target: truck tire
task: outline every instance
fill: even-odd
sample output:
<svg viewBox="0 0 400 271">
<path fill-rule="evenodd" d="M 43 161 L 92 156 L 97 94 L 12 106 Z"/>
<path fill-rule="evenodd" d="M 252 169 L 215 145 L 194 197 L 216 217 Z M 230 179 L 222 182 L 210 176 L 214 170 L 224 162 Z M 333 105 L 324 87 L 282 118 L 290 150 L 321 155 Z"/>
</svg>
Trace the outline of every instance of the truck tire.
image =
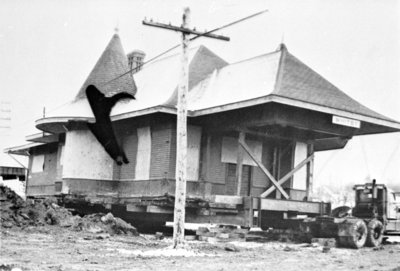
<svg viewBox="0 0 400 271">
<path fill-rule="evenodd" d="M 332 216 L 336 218 L 342 218 L 350 216 L 351 210 L 351 208 L 347 206 L 341 206 L 332 210 L 331 215 Z"/>
<path fill-rule="evenodd" d="M 347 234 L 340 236 L 339 237 L 339 245 L 343 247 L 348 247 L 357 249 L 361 248 L 365 245 L 367 237 L 367 233 L 368 233 L 367 227 L 364 221 L 360 219 L 355 219 L 357 220 L 350 221 L 346 221 L 345 226 Z"/>
<path fill-rule="evenodd" d="M 383 237 L 383 225 L 379 220 L 375 219 L 369 221 L 367 228 L 368 228 L 368 232 L 367 236 L 366 245 L 370 247 L 378 247 L 381 245 Z"/>
</svg>

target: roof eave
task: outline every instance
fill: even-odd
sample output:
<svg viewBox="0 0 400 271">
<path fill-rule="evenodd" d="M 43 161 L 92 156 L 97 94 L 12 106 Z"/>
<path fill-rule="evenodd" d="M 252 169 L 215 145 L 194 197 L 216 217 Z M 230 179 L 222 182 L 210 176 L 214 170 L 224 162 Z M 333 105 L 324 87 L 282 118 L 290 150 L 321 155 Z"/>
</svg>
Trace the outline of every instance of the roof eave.
<svg viewBox="0 0 400 271">
<path fill-rule="evenodd" d="M 39 132 L 41 133 L 37 133 L 28 135 L 25 137 L 26 141 L 42 143 L 48 143 L 57 142 L 59 138 L 58 139 L 58 135 L 50 133 L 44 132 Z"/>
<path fill-rule="evenodd" d="M 218 106 L 196 110 L 188 110 L 188 117 L 195 117 L 218 113 L 263 104 L 274 102 L 277 103 L 301 108 L 319 112 L 357 120 L 389 128 L 390 131 L 384 130 L 375 132 L 377 133 L 394 132 L 400 131 L 400 123 L 393 121 L 363 115 L 321 105 L 310 103 L 273 94 L 256 98 Z M 36 121 L 36 127 L 43 131 L 53 133 L 59 133 L 67 131 L 66 125 L 70 122 L 95 122 L 94 118 L 84 117 L 52 117 L 50 118 L 44 118 Z M 156 113 L 177 114 L 177 108 L 163 105 L 156 106 L 111 116 L 111 121 L 116 121 Z"/>
<path fill-rule="evenodd" d="M 270 95 L 264 96 L 249 100 L 208 108 L 194 111 L 191 116 L 195 117 L 200 116 L 222 112 L 247 107 L 273 102 L 301 108 L 319 112 L 362 121 L 394 129 L 390 132 L 395 132 L 400 131 L 400 123 L 393 121 L 386 120 L 363 115 L 338 109 L 310 103 L 302 101 L 280 96 L 272 94 Z"/>
<path fill-rule="evenodd" d="M 11 154 L 20 155 L 29 156 L 29 151 L 31 148 L 43 145 L 45 145 L 45 143 L 41 143 L 35 142 L 37 143 L 30 143 L 18 146 L 6 148 L 2 151 L 4 151 L 4 153 Z"/>
<path fill-rule="evenodd" d="M 47 118 L 43 118 L 36 120 L 35 125 L 37 129 L 50 133 L 54 134 L 58 134 L 63 133 L 68 131 L 68 123 L 73 122 L 77 122 L 94 123 L 95 119 L 91 117 L 51 117 Z M 155 113 L 159 113 L 176 114 L 177 110 L 175 108 L 159 105 L 161 106 L 157 106 L 135 111 L 120 114 L 111 116 L 111 121 L 116 121 Z"/>
</svg>

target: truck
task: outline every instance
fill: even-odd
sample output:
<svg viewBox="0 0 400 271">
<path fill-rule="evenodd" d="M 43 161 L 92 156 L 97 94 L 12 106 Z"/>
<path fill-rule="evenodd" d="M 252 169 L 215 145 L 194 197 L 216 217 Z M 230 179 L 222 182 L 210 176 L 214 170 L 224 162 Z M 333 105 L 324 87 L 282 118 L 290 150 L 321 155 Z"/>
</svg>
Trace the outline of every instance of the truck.
<svg viewBox="0 0 400 271">
<path fill-rule="evenodd" d="M 372 183 L 358 184 L 353 187 L 355 192 L 355 206 L 351 208 L 347 206 L 343 206 L 333 209 L 329 216 L 319 216 L 304 222 L 303 227 L 304 231 L 314 237 L 325 238 L 335 238 L 340 246 L 344 247 L 361 248 L 365 246 L 372 247 L 379 247 L 382 243 L 384 235 L 400 234 L 400 192 L 395 192 L 383 184 L 377 184 L 375 179 Z"/>
</svg>

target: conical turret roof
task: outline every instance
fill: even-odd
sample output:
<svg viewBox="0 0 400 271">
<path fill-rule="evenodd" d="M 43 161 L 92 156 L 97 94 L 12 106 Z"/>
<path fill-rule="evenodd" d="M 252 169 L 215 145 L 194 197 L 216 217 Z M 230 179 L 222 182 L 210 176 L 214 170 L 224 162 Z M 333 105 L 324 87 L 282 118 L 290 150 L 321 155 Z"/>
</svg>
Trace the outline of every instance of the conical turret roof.
<svg viewBox="0 0 400 271">
<path fill-rule="evenodd" d="M 117 79 L 112 80 L 125 73 L 129 70 L 128 61 L 127 57 L 124 51 L 118 34 L 114 34 L 112 38 L 104 51 L 89 75 L 75 98 L 75 101 L 86 98 L 85 89 L 86 91 L 87 86 L 93 84 L 104 94 L 108 97 L 120 92 L 126 92 L 134 95 L 136 92 L 136 86 L 131 74 L 128 74 Z"/>
</svg>

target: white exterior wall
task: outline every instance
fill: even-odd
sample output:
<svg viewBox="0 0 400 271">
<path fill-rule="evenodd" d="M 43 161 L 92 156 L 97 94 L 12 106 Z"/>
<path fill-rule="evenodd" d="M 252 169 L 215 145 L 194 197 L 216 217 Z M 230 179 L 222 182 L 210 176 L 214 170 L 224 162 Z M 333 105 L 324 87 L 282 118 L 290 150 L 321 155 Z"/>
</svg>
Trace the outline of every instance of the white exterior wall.
<svg viewBox="0 0 400 271">
<path fill-rule="evenodd" d="M 92 179 L 103 180 L 113 180 L 113 160 L 107 153 L 102 146 L 89 130 L 78 130 L 76 131 L 69 131 L 66 135 L 66 140 L 63 157 L 63 172 L 62 177 L 65 178 Z"/>
</svg>

